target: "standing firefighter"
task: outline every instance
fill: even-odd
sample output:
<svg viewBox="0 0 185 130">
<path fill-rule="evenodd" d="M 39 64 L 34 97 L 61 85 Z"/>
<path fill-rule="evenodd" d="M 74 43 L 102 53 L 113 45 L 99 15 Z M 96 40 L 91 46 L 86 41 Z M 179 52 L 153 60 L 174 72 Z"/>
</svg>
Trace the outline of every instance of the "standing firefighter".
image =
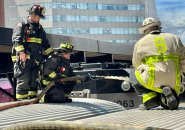
<svg viewBox="0 0 185 130">
<path fill-rule="evenodd" d="M 158 107 L 160 105 L 166 109 L 174 110 L 178 109 L 179 103 L 179 95 L 181 92 L 181 72 L 184 71 L 185 59 L 185 52 L 184 47 L 180 39 L 176 36 L 172 34 L 168 33 L 161 33 L 161 22 L 153 18 L 149 17 L 144 20 L 142 26 L 139 31 L 145 36 L 139 40 L 135 45 L 132 62 L 136 70 L 135 75 L 139 83 L 135 84 L 135 88 L 139 95 L 142 95 L 143 100 L 143 104 L 138 107 L 142 110 L 148 110 L 152 108 Z"/>
<path fill-rule="evenodd" d="M 49 44 L 47 37 L 46 39 L 46 34 L 43 28 L 39 22 L 40 18 L 44 18 L 45 10 L 45 8 L 40 6 L 41 5 L 33 5 L 29 11 L 28 9 L 29 15 L 27 18 L 23 19 L 17 23 L 13 31 L 12 39 L 13 43 L 12 56 L 12 60 L 14 64 L 14 75 L 17 79 L 16 94 L 16 98 L 19 100 L 31 98 L 36 97 L 37 93 L 38 83 L 37 81 L 38 77 L 38 68 L 39 64 L 43 59 L 43 50 L 48 55 L 53 52 L 53 50 Z"/>
<path fill-rule="evenodd" d="M 57 81 L 58 79 L 75 76 L 72 69 L 70 65 L 70 59 L 71 53 L 73 49 L 73 45 L 72 45 L 68 43 L 61 43 L 61 45 L 56 50 L 58 51 L 55 54 L 50 56 L 46 61 L 43 67 L 43 71 L 42 76 L 43 77 L 42 81 L 43 87 L 45 87 L 52 81 Z M 63 83 L 55 82 L 55 86 L 52 87 L 45 95 L 41 100 L 41 102 L 54 103 L 72 102 L 72 99 L 68 98 L 69 95 L 73 88 L 76 83 L 75 81 L 70 81 Z"/>
</svg>

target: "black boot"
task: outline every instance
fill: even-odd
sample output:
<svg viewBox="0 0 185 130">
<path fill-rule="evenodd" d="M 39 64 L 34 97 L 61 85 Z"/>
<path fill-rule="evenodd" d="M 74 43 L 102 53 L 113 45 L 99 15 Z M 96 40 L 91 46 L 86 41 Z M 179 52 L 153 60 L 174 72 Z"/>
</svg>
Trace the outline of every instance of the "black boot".
<svg viewBox="0 0 185 130">
<path fill-rule="evenodd" d="M 68 97 L 66 97 L 65 102 L 68 103 L 72 102 L 72 99 Z"/>
<path fill-rule="evenodd" d="M 179 103 L 179 102 L 173 93 L 170 87 L 164 87 L 163 89 L 163 93 L 165 97 L 167 106 L 168 106 L 170 110 L 174 110 L 178 109 Z"/>
<path fill-rule="evenodd" d="M 140 104 L 139 106 L 139 110 L 149 110 L 153 108 L 155 108 L 161 105 L 160 104 L 158 97 L 159 96 L 155 97 L 145 102 L 144 104 Z"/>
</svg>

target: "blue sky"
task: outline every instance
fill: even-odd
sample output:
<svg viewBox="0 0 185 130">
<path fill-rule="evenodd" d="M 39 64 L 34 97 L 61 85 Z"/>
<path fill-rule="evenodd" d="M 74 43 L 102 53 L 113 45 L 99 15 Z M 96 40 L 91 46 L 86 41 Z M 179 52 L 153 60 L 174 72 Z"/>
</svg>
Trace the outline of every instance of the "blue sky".
<svg viewBox="0 0 185 130">
<path fill-rule="evenodd" d="M 184 45 L 185 45 L 185 0 L 156 0 L 157 14 L 162 23 L 162 27 L 163 27 L 162 31 L 172 33 L 178 35 L 181 39 Z"/>
</svg>

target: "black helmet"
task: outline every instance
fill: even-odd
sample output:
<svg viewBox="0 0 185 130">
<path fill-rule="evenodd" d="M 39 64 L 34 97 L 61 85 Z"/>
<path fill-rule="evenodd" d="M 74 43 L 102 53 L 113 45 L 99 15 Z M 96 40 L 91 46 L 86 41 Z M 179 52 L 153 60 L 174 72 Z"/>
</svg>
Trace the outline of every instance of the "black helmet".
<svg viewBox="0 0 185 130">
<path fill-rule="evenodd" d="M 46 10 L 45 7 L 43 7 L 39 5 L 34 5 L 28 10 L 29 14 L 34 14 L 40 16 L 41 18 L 45 18 L 45 16 L 44 15 Z"/>
<path fill-rule="evenodd" d="M 73 51 L 74 45 L 73 45 L 69 43 L 61 43 L 59 47 L 57 48 L 56 48 L 58 52 L 62 53 L 71 52 Z"/>
</svg>

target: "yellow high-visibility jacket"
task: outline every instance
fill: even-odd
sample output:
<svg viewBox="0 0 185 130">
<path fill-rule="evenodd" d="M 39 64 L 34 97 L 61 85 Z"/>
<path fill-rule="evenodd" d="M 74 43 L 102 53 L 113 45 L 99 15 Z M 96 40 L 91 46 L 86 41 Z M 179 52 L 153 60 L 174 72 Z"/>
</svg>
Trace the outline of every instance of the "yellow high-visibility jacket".
<svg viewBox="0 0 185 130">
<path fill-rule="evenodd" d="M 180 91 L 180 82 L 181 72 L 185 72 L 185 49 L 180 39 L 175 35 L 167 33 L 152 33 L 147 35 L 142 38 L 135 44 L 132 61 L 135 68 L 136 69 L 135 74 L 138 81 L 146 88 L 152 90 L 156 92 L 162 93 L 162 89 L 160 87 L 163 85 L 167 85 L 174 89 L 179 95 Z"/>
</svg>

